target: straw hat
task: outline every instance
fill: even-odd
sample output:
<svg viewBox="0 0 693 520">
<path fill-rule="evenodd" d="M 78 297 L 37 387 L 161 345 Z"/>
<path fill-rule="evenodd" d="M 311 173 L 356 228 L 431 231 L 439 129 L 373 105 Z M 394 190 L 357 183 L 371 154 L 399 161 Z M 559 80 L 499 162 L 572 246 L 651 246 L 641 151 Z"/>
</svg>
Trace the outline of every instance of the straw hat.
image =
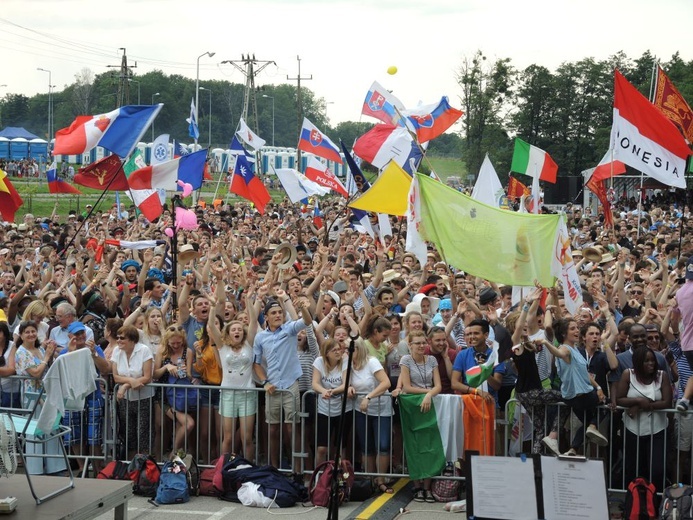
<svg viewBox="0 0 693 520">
<path fill-rule="evenodd" d="M 277 265 L 279 269 L 286 269 L 292 266 L 296 262 L 297 254 L 296 248 L 292 244 L 288 242 L 284 242 L 277 246 L 274 252 L 274 254 L 281 251 L 282 255 L 281 262 Z"/>
<path fill-rule="evenodd" d="M 193 245 L 191 244 L 185 244 L 179 248 L 178 255 L 178 261 L 184 264 L 189 262 L 191 260 L 197 258 L 198 254 Z"/>
</svg>

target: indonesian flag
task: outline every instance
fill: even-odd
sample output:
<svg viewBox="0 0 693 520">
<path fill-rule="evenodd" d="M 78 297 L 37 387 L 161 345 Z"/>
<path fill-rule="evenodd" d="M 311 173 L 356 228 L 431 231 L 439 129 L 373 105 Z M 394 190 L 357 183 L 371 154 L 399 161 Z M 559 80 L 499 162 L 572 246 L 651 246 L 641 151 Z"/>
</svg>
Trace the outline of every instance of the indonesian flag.
<svg viewBox="0 0 693 520">
<path fill-rule="evenodd" d="M 348 194 L 346 189 L 339 179 L 329 170 L 329 168 L 315 157 L 311 157 L 309 158 L 305 172 L 305 176 L 309 179 L 320 185 L 324 186 L 348 198 Z"/>
<path fill-rule="evenodd" d="M 396 126 L 385 124 L 378 124 L 355 141 L 353 148 L 354 154 L 376 167 L 380 169 L 384 168 L 391 159 L 401 166 L 406 163 L 412 149 L 412 136 L 408 129 L 400 126 Z"/>
<path fill-rule="evenodd" d="M 674 124 L 630 84 L 617 69 L 615 73 L 613 123 L 611 135 L 611 147 L 614 151 L 614 158 L 669 186 L 680 188 L 686 188 L 685 178 L 686 160 L 691 153 L 685 141 Z"/>
<path fill-rule="evenodd" d="M 511 171 L 537 178 L 552 183 L 556 182 L 558 167 L 547 152 L 516 137 L 511 167 Z"/>
</svg>

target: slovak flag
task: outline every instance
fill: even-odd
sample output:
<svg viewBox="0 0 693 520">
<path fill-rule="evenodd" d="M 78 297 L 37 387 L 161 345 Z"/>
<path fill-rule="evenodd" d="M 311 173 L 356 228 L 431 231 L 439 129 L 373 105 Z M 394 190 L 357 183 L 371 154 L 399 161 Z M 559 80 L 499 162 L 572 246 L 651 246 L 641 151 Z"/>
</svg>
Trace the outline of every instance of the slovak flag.
<svg viewBox="0 0 693 520">
<path fill-rule="evenodd" d="M 56 131 L 53 153 L 57 155 L 79 155 L 85 153 L 98 146 L 102 147 L 121 157 L 126 157 L 131 154 L 133 150 L 162 108 L 163 104 L 141 106 L 135 105 L 124 106 L 105 114 L 89 116 L 78 116 L 69 127 Z"/>
<path fill-rule="evenodd" d="M 416 134 L 419 142 L 422 143 L 429 141 L 437 137 L 443 133 L 455 123 L 463 114 L 463 112 L 450 106 L 447 97 L 443 96 L 438 104 L 422 105 L 413 109 L 401 112 L 407 119 L 407 124 Z"/>
<path fill-rule="evenodd" d="M 238 155 L 236 158 L 234 173 L 230 188 L 230 192 L 240 196 L 252 202 L 261 214 L 264 214 L 265 206 L 272 199 L 267 189 L 260 179 L 254 175 L 246 158 L 245 155 Z"/>
<path fill-rule="evenodd" d="M 331 140 L 306 118 L 304 118 L 298 145 L 298 149 L 338 163 L 342 165 L 342 160 L 337 147 Z"/>
<path fill-rule="evenodd" d="M 309 158 L 305 172 L 305 177 L 342 195 L 346 198 L 348 198 L 348 194 L 346 189 L 339 179 L 329 170 L 329 168 L 315 157 L 311 157 Z"/>
<path fill-rule="evenodd" d="M 172 160 L 138 169 L 130 174 L 128 178 L 128 183 L 133 190 L 156 189 L 179 190 L 178 180 L 191 184 L 194 189 L 198 189 L 202 186 L 203 172 L 207 156 L 207 150 L 203 149 L 196 152 Z"/>
<path fill-rule="evenodd" d="M 395 125 L 399 124 L 402 118 L 398 111 L 401 113 L 404 109 L 403 103 L 376 81 L 374 81 L 367 94 L 362 107 L 362 114 L 373 117 L 385 123 Z"/>
<path fill-rule="evenodd" d="M 57 176 L 57 165 L 55 159 L 46 173 L 49 190 L 50 193 L 55 193 L 82 194 L 82 192 L 72 185 Z"/>
</svg>

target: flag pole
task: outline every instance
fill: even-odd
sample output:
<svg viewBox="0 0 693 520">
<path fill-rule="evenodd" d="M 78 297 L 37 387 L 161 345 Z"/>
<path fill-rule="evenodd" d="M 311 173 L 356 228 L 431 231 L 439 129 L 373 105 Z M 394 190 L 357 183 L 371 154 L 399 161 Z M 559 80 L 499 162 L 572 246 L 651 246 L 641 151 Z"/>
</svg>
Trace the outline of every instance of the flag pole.
<svg viewBox="0 0 693 520">
<path fill-rule="evenodd" d="M 119 168 L 111 178 L 106 186 L 101 193 L 97 200 L 92 207 L 73 235 L 69 242 L 65 247 L 59 254 L 60 257 L 63 257 L 70 248 L 74 242 L 76 238 L 89 219 L 92 214 L 96 209 L 106 193 L 118 175 L 123 169 L 124 163 L 121 159 Z"/>
</svg>

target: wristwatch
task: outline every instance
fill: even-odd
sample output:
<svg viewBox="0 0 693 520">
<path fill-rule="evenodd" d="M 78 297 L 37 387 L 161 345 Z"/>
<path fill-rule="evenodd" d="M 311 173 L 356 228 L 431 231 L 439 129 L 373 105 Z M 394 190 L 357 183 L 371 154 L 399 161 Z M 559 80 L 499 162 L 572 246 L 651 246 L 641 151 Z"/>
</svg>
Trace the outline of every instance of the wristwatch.
<svg viewBox="0 0 693 520">
<path fill-rule="evenodd" d="M 266 379 L 262 381 L 261 384 L 263 387 L 267 385 L 270 381 L 267 379 Z"/>
</svg>

